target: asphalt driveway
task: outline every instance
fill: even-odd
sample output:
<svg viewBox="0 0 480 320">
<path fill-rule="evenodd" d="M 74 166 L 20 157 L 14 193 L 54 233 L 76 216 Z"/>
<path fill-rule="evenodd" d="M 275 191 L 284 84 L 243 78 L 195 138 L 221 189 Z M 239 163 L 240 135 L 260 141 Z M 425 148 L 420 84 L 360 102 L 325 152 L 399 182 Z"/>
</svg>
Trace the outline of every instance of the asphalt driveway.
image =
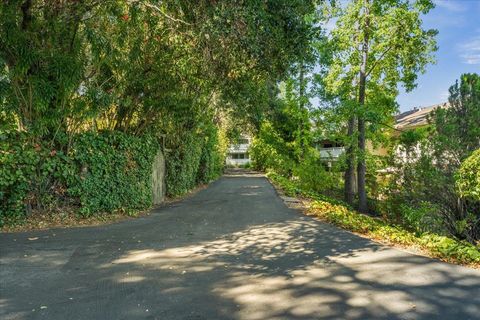
<svg viewBox="0 0 480 320">
<path fill-rule="evenodd" d="M 381 245 L 305 216 L 295 210 L 287 208 L 266 179 L 258 176 L 226 176 L 186 200 L 155 210 L 150 216 L 99 227 L 64 229 L 0 235 L 0 319 L 162 319 L 438 319 L 480 319 L 480 271 L 444 263 Z"/>
</svg>

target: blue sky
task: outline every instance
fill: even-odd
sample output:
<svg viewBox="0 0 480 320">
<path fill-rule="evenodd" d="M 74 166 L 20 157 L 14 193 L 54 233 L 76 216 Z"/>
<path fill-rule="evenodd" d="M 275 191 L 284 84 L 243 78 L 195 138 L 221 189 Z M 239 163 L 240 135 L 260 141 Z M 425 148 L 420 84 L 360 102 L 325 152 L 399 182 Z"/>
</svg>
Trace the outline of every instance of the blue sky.
<svg viewBox="0 0 480 320">
<path fill-rule="evenodd" d="M 480 0 L 435 0 L 436 7 L 424 17 L 424 28 L 433 28 L 439 31 L 437 38 L 439 48 L 435 55 L 438 63 L 427 67 L 427 72 L 418 78 L 418 87 L 410 93 L 401 93 L 397 100 L 402 112 L 420 106 L 428 106 L 448 100 L 448 89 L 462 73 L 480 73 Z"/>
</svg>

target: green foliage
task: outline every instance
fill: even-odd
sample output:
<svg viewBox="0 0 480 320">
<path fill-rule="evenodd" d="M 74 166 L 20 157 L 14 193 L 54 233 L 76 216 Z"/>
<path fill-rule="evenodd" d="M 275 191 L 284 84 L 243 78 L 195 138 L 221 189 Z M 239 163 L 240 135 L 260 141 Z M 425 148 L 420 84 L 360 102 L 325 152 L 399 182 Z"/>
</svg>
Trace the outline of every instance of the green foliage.
<svg viewBox="0 0 480 320">
<path fill-rule="evenodd" d="M 70 156 L 75 163 L 77 171 L 68 181 L 68 191 L 71 196 L 79 199 L 80 208 L 79 212 L 84 216 L 90 216 L 95 213 L 104 212 L 139 210 L 147 208 L 151 205 L 152 200 L 151 177 L 153 160 L 159 149 L 159 145 L 151 136 L 145 136 L 141 138 L 118 132 L 103 132 L 99 134 L 86 133 L 79 135 L 72 146 Z"/>
<path fill-rule="evenodd" d="M 367 96 L 368 112 L 375 112 L 375 108 L 393 107 L 390 105 L 373 103 L 375 100 L 397 94 L 397 84 L 402 82 L 408 91 L 414 88 L 417 74 L 424 71 L 426 65 L 433 61 L 431 53 L 437 49 L 434 37 L 438 33 L 434 30 L 423 30 L 421 16 L 426 7 L 420 8 L 411 1 L 404 0 L 384 1 L 377 0 L 365 1 L 355 0 L 348 2 L 345 8 L 341 8 L 336 26 L 332 31 L 330 47 L 332 55 L 330 64 L 322 81 L 327 93 L 346 99 L 357 94 L 359 82 L 352 80 L 358 79 L 362 60 L 362 51 L 357 49 L 365 40 L 368 44 L 368 57 L 366 71 L 368 75 L 367 88 Z M 394 111 L 390 109 L 376 111 Z M 381 116 L 382 112 L 376 113 Z"/>
<path fill-rule="evenodd" d="M 166 180 L 167 194 L 171 196 L 177 196 L 185 193 L 200 183 L 207 183 L 215 179 L 222 173 L 225 156 L 225 144 L 220 142 L 221 138 L 218 131 L 213 125 L 202 131 L 194 133 L 185 133 L 175 138 L 181 140 L 181 144 L 174 141 L 169 142 L 173 144 L 179 144 L 176 148 L 171 150 L 166 153 Z"/>
<path fill-rule="evenodd" d="M 101 2 L 88 0 L 68 4 L 53 1 L 34 0 L 30 1 L 8 1 L 0 7 L 0 90 L 4 98 L 0 102 L 8 110 L 16 114 L 19 127 L 40 136 L 55 138 L 57 132 L 95 127 L 99 129 L 120 130 L 142 135 L 172 113 L 178 116 L 192 118 L 209 108 L 238 110 L 237 115 L 250 119 L 257 102 L 251 99 L 253 89 L 261 93 L 267 81 L 276 81 L 285 76 L 291 65 L 304 50 L 312 36 L 313 22 L 304 18 L 315 11 L 315 2 L 280 0 L 260 2 L 229 1 L 220 3 L 203 0 L 194 3 L 186 1 L 133 1 L 125 0 Z M 217 101 L 212 103 L 212 94 Z"/>
<path fill-rule="evenodd" d="M 475 201 L 480 201 L 480 148 L 472 153 L 472 155 L 465 159 L 462 163 L 457 173 L 456 178 L 456 186 L 460 197 L 474 200 Z"/>
<path fill-rule="evenodd" d="M 440 216 L 436 215 L 438 208 L 435 208 L 435 206 L 428 202 L 421 202 L 414 207 L 404 204 L 400 204 L 399 210 L 399 214 L 402 218 L 402 223 L 407 229 L 422 233 L 425 232 L 440 232 L 443 230 L 441 226 L 442 222 Z"/>
<path fill-rule="evenodd" d="M 308 110 L 305 106 L 306 102 L 304 101 L 306 97 L 301 87 L 304 79 L 297 79 L 292 77 L 282 84 L 281 89 L 280 96 L 272 100 L 275 107 L 268 116 L 267 120 L 263 121 L 250 149 L 250 153 L 252 157 L 252 164 L 256 169 L 265 171 L 271 169 L 288 176 L 292 174 L 295 167 L 302 161 L 308 157 L 311 152 L 311 130 L 309 119 L 310 114 Z"/>
<path fill-rule="evenodd" d="M 1 205 L 0 223 L 11 222 L 24 218 L 32 209 L 47 210 L 49 206 L 68 204 L 78 206 L 78 213 L 85 217 L 117 211 L 130 212 L 149 208 L 152 200 L 151 179 L 153 159 L 160 149 L 159 143 L 150 134 L 139 137 L 117 131 L 107 131 L 98 133 L 88 132 L 75 135 L 68 153 L 64 153 L 37 143 L 29 142 L 27 135 L 12 131 L 1 134 L 0 167 L 0 193 Z M 200 183 L 207 183 L 218 177 L 223 169 L 224 155 L 216 128 L 212 126 L 204 135 L 184 135 L 182 146 L 166 154 L 166 183 L 169 196 L 183 194 Z"/>
<path fill-rule="evenodd" d="M 31 209 L 42 209 L 63 202 L 78 204 L 83 215 L 115 210 L 136 210 L 149 206 L 149 171 L 155 142 L 149 138 L 152 132 L 161 137 L 166 150 L 167 181 L 168 195 L 182 194 L 200 183 L 206 183 L 218 176 L 222 170 L 226 144 L 219 132 L 223 130 L 230 117 L 258 127 L 269 104 L 272 84 L 286 77 L 299 57 L 306 58 L 305 49 L 313 35 L 315 22 L 307 18 L 316 10 L 315 1 L 270 0 L 266 1 L 152 1 L 103 1 L 89 0 L 73 2 L 33 0 L 29 1 L 5 1 L 0 7 L 0 114 L 10 131 L 1 133 L 0 197 L 1 217 L 16 215 L 22 216 Z"/>
<path fill-rule="evenodd" d="M 87 8 L 94 2 L 89 0 L 79 3 L 63 6 L 54 2 L 42 1 L 10 1 L 2 3 L 0 10 L 0 86 L 4 85 L 5 90 L 1 95 L 6 98 L 0 104 L 7 110 L 13 112 L 17 115 L 20 128 L 28 130 L 37 135 L 53 137 L 61 129 L 65 129 L 67 117 L 72 117 L 77 107 L 76 93 L 84 76 L 87 58 L 86 52 L 82 46 L 82 36 L 79 31 L 81 18 L 87 12 Z"/>
<path fill-rule="evenodd" d="M 196 186 L 198 172 L 202 155 L 202 141 L 192 134 L 185 134 L 182 138 L 183 143 L 175 149 L 168 152 L 166 156 L 166 171 L 167 169 L 166 182 L 167 194 L 171 196 L 180 195 L 185 193 L 189 190 Z"/>
<path fill-rule="evenodd" d="M 24 139 L 19 135 L 15 135 L 11 132 L 3 132 L 0 136 L 0 201 L 0 225 L 4 225 L 4 219 L 10 217 L 14 218 L 25 214 L 26 210 L 24 201 L 30 190 L 31 180 L 35 173 L 37 164 L 39 160 L 38 155 L 33 147 L 24 143 Z"/>
<path fill-rule="evenodd" d="M 97 213 L 111 212 L 119 210 L 126 211 L 144 209 L 150 205 L 152 196 L 151 179 L 153 159 L 159 149 L 158 143 L 152 138 L 148 136 L 141 138 L 118 132 L 86 133 L 75 136 L 71 148 L 67 154 L 60 150 L 53 149 L 43 144 L 30 142 L 24 133 L 12 132 L 3 135 L 2 148 L 0 156 L 0 189 L 1 209 L 0 219 L 12 222 L 23 218 L 33 210 L 47 210 L 58 205 L 78 205 L 80 215 L 87 216 Z"/>
<path fill-rule="evenodd" d="M 250 147 L 249 152 L 252 159 L 252 165 L 255 169 L 263 171 L 274 170 L 287 175 L 291 174 L 291 172 L 293 165 L 293 160 L 288 157 L 288 149 L 284 140 L 273 128 L 272 124 L 268 122 L 264 122 L 261 127 L 257 137 L 253 141 Z"/>
<path fill-rule="evenodd" d="M 397 108 L 395 101 L 400 83 L 408 92 L 415 87 L 418 73 L 423 73 L 427 64 L 433 62 L 432 52 L 436 50 L 435 30 L 424 30 L 422 24 L 422 16 L 433 7 L 433 2 L 428 0 L 422 1 L 422 5 L 408 0 L 393 0 L 389 1 L 373 0 L 352 0 L 337 10 L 338 14 L 335 28 L 330 32 L 327 65 L 322 69 L 316 78 L 322 94 L 326 99 L 332 101 L 333 107 L 340 110 L 336 113 L 344 116 L 342 123 L 348 123 L 347 137 L 344 141 L 346 149 L 345 199 L 353 204 L 355 191 L 353 187 L 354 173 L 357 167 L 357 188 L 359 209 L 364 212 L 368 211 L 366 185 L 366 158 L 368 151 L 366 147 L 366 139 L 376 142 L 381 134 L 382 127 L 392 121 L 392 117 Z"/>
<path fill-rule="evenodd" d="M 475 151 L 480 148 L 480 125 L 479 127 L 480 120 L 480 74 L 462 74 L 459 80 L 449 88 L 449 101 L 450 107 L 437 109 L 434 114 L 432 121 L 435 127 L 434 138 L 432 146 L 436 160 L 441 161 L 441 166 L 446 166 L 450 175 L 457 170 L 461 162 Z M 445 152 L 449 153 L 450 157 L 442 157 Z"/>
<path fill-rule="evenodd" d="M 400 134 L 398 140 L 399 145 L 405 149 L 407 153 L 428 137 L 429 129 L 428 127 L 420 127 L 422 128 L 417 128 L 409 130 L 403 131 Z"/>
<path fill-rule="evenodd" d="M 7 129 L 0 131 L 0 225 L 4 224 L 7 220 L 12 222 L 30 214 L 33 209 L 48 209 L 65 196 L 65 183 L 72 173 L 72 164 L 68 156 L 62 151 L 54 148 L 45 143 L 35 141 L 25 133 Z"/>
<path fill-rule="evenodd" d="M 297 182 L 275 174 L 271 174 L 267 176 L 288 195 L 293 196 L 299 195 L 309 198 L 313 200 L 308 211 L 308 214 L 317 216 L 345 229 L 355 232 L 365 234 L 370 237 L 394 244 L 418 247 L 426 251 L 433 256 L 449 261 L 478 265 L 480 264 L 480 248 L 465 241 L 460 241 L 447 237 L 429 233 L 412 233 L 398 226 L 392 225 L 387 221 L 361 214 L 353 210 L 348 206 L 339 201 L 324 196 L 309 190 L 302 189 Z"/>
<path fill-rule="evenodd" d="M 306 197 L 311 199 L 318 200 L 326 201 L 331 203 L 345 206 L 349 208 L 351 207 L 344 202 L 335 198 L 326 195 L 321 193 L 316 192 L 310 189 L 305 189 L 301 187 L 302 182 L 297 179 L 293 180 L 285 177 L 275 172 L 272 171 L 267 173 L 267 177 L 272 181 L 280 186 L 286 195 L 294 197 L 297 196 Z"/>
<path fill-rule="evenodd" d="M 466 74 L 461 76 L 460 81 L 450 88 L 449 107 L 439 108 L 434 111 L 430 120 L 431 126 L 406 133 L 400 139 L 401 143 L 396 151 L 401 152 L 406 156 L 405 160 L 397 155 L 394 165 L 396 169 L 388 191 L 389 213 L 397 216 L 397 221 L 408 225 L 412 222 L 409 218 L 409 211 L 402 208 L 421 208 L 423 203 L 429 203 L 430 210 L 424 214 L 429 220 L 442 223 L 425 223 L 425 228 L 474 243 L 480 239 L 480 205 L 477 200 L 466 195 L 475 195 L 476 191 L 475 181 L 478 170 L 478 162 L 474 158 L 466 160 L 474 151 L 480 148 L 479 132 L 480 114 L 480 76 L 475 74 Z M 412 228 L 417 228 L 414 222 Z M 463 161 L 465 168 L 461 168 Z"/>
<path fill-rule="evenodd" d="M 322 162 L 318 153 L 316 150 L 310 149 L 304 160 L 294 167 L 293 174 L 297 178 L 302 189 L 311 190 L 317 193 L 320 193 L 338 197 L 342 189 L 342 185 L 343 181 L 341 172 L 337 168 L 333 168 L 328 172 L 326 168 L 326 164 Z"/>
<path fill-rule="evenodd" d="M 220 140 L 222 139 L 216 127 L 211 126 L 206 133 L 205 140 L 203 145 L 202 150 L 197 178 L 197 183 L 203 184 L 208 183 L 214 180 L 219 177 L 223 170 L 225 159 L 225 145 Z"/>
</svg>

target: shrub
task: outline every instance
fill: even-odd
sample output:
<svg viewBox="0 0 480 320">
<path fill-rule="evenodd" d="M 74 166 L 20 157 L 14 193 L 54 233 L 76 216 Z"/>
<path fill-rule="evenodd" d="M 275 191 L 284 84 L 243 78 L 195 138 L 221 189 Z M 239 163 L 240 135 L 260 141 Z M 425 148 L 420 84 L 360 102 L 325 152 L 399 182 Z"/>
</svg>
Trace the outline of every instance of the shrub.
<svg viewBox="0 0 480 320">
<path fill-rule="evenodd" d="M 31 182 L 31 177 L 34 175 L 37 164 L 39 161 L 39 157 L 32 145 L 24 143 L 26 138 L 21 134 L 13 134 L 13 132 L 5 132 L 0 135 L 0 225 L 3 225 L 5 218 L 17 218 L 26 214 L 26 207 L 25 200 L 30 190 Z"/>
<path fill-rule="evenodd" d="M 3 130 L 0 134 L 0 225 L 4 224 L 7 220 L 12 222 L 23 218 L 35 209 L 47 209 L 55 205 L 60 201 L 65 200 L 65 182 L 72 173 L 72 163 L 64 152 L 48 145 L 44 142 L 37 142 L 25 133 L 14 130 Z"/>
<path fill-rule="evenodd" d="M 13 131 L 1 135 L 2 142 L 0 153 L 0 223 L 4 224 L 7 220 L 11 222 L 21 220 L 32 210 L 48 211 L 60 205 L 76 205 L 80 214 L 84 216 L 90 216 L 96 213 L 110 212 L 120 210 L 126 211 L 143 209 L 150 206 L 152 200 L 151 179 L 153 159 L 160 147 L 153 137 L 145 136 L 141 138 L 116 131 L 108 131 L 99 133 L 89 132 L 72 136 L 72 144 L 68 154 L 44 144 L 34 142 L 24 133 Z"/>
<path fill-rule="evenodd" d="M 456 176 L 456 186 L 460 197 L 470 199 L 476 201 L 480 201 L 480 148 L 472 153 L 472 155 L 464 160 L 459 169 Z"/>
<path fill-rule="evenodd" d="M 280 135 L 276 132 L 271 123 L 265 121 L 262 126 L 258 135 L 253 141 L 249 151 L 252 159 L 252 166 L 254 169 L 264 171 L 273 170 L 284 175 L 291 175 L 292 169 L 294 166 L 294 161 L 289 155 L 290 151 Z"/>
<path fill-rule="evenodd" d="M 137 137 L 116 131 L 97 134 L 92 132 L 84 133 L 76 137 L 70 156 L 76 164 L 77 173 L 68 180 L 68 190 L 70 195 L 78 199 L 81 207 L 79 212 L 85 217 L 100 212 L 110 212 L 118 210 L 136 210 L 148 208 L 152 202 L 151 177 L 153 160 L 159 149 L 159 145 L 155 139 L 149 136 Z"/>
<path fill-rule="evenodd" d="M 293 175 L 298 178 L 298 181 L 302 189 L 311 190 L 318 193 L 322 193 L 335 196 L 341 193 L 343 181 L 340 172 L 335 170 L 327 171 L 324 164 L 321 161 L 318 153 L 314 150 L 309 150 L 304 160 L 294 167 L 293 171 Z"/>
<path fill-rule="evenodd" d="M 89 132 L 73 135 L 68 153 L 50 147 L 45 143 L 37 143 L 24 133 L 13 130 L 4 130 L 0 135 L 0 225 L 20 220 L 33 210 L 49 210 L 61 205 L 74 206 L 77 212 L 85 217 L 100 213 L 108 213 L 119 211 L 143 210 L 152 205 L 151 177 L 153 160 L 160 148 L 158 141 L 150 135 L 135 136 L 118 131 Z M 200 183 L 206 183 L 218 177 L 223 167 L 224 155 L 219 145 L 217 128 L 213 128 L 200 138 L 197 134 L 186 134 L 182 144 L 166 155 L 166 181 L 168 195 L 178 195 L 186 192 Z"/>
<path fill-rule="evenodd" d="M 428 202 L 424 201 L 415 206 L 411 206 L 404 203 L 400 204 L 399 213 L 401 217 L 402 221 L 402 225 L 408 229 L 417 232 L 428 232 L 445 233 L 445 230 L 442 224 L 442 218 L 438 213 L 438 209 L 432 204 Z"/>
<path fill-rule="evenodd" d="M 168 196 L 177 196 L 185 193 L 201 183 L 207 183 L 218 177 L 222 173 L 225 156 L 224 143 L 219 143 L 222 138 L 219 134 L 216 128 L 212 126 L 205 129 L 199 132 L 184 132 L 181 137 L 176 137 L 181 143 L 174 141 L 171 142 L 174 147 L 172 150 L 166 153 L 166 188 Z"/>
<path fill-rule="evenodd" d="M 198 172 L 197 183 L 207 183 L 212 181 L 217 178 L 223 170 L 226 151 L 226 144 L 222 143 L 222 137 L 220 136 L 217 128 L 213 126 L 210 126 L 205 137 L 204 144 L 202 148 L 202 153 L 200 159 L 200 163 Z"/>
</svg>

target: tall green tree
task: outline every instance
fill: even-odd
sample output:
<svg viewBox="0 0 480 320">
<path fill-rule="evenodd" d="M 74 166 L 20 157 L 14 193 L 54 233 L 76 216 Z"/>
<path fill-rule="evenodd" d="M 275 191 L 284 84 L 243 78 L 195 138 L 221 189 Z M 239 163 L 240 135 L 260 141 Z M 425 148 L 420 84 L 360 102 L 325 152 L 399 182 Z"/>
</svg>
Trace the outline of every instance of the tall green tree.
<svg viewBox="0 0 480 320">
<path fill-rule="evenodd" d="M 352 0 L 341 10 L 335 27 L 331 33 L 331 47 L 332 53 L 331 63 L 322 81 L 326 91 L 337 98 L 348 109 L 347 150 L 347 166 L 345 174 L 345 200 L 351 204 L 354 200 L 354 184 L 355 166 L 357 162 L 357 184 L 359 205 L 358 209 L 363 212 L 367 212 L 366 175 L 366 140 L 370 131 L 386 118 L 391 117 L 396 108 L 394 101 L 400 84 L 408 91 L 414 89 L 418 73 L 424 72 L 427 64 L 433 62 L 432 52 L 436 50 L 435 36 L 437 32 L 433 30 L 423 30 L 421 14 L 425 14 L 434 7 L 431 0 L 394 0 L 390 1 L 370 0 Z"/>
<path fill-rule="evenodd" d="M 250 113 L 261 113 L 255 106 L 263 106 L 254 100 L 261 97 L 262 89 L 249 97 L 249 90 L 284 78 L 308 45 L 313 25 L 306 17 L 314 11 L 316 1 L 195 1 L 159 1 L 155 0 L 83 1 L 7 0 L 0 7 L 0 85 L 2 92 L 2 107 L 14 115 L 20 128 L 37 136 L 55 138 L 58 132 L 86 130 L 90 128 L 119 130 L 139 135 L 154 127 L 165 126 L 165 120 L 174 114 L 190 131 L 208 109 L 237 109 L 237 114 L 251 119 Z"/>
</svg>

